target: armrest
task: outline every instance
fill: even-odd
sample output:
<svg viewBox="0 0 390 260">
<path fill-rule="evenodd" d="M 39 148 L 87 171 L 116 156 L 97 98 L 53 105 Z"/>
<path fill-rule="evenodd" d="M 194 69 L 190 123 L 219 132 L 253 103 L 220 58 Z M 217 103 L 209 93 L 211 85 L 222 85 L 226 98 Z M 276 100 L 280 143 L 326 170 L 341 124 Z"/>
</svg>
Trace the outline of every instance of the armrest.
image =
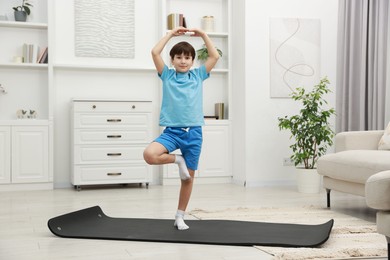
<svg viewBox="0 0 390 260">
<path fill-rule="evenodd" d="M 382 136 L 383 136 L 384 130 L 374 130 L 372 131 L 360 131 L 342 132 L 337 134 L 335 138 L 335 151 L 338 152 L 348 150 L 378 150 L 378 144 Z"/>
<path fill-rule="evenodd" d="M 383 171 L 375 174 L 368 178 L 365 187 L 365 196 L 367 205 L 372 208 L 379 210 L 390 211 L 390 170 L 386 170 L 388 171 Z"/>
</svg>

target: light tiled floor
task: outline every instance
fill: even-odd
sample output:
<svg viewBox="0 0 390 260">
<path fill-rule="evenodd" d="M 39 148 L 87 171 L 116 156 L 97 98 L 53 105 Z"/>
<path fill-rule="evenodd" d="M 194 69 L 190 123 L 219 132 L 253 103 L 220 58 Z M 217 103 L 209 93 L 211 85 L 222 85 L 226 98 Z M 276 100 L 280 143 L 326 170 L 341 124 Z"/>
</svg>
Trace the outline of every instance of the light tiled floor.
<svg viewBox="0 0 390 260">
<path fill-rule="evenodd" d="M 72 189 L 59 189 L 51 191 L 0 192 L 0 259 L 12 260 L 29 259 L 154 259 L 184 259 L 188 260 L 197 259 L 224 259 L 229 260 L 270 259 L 270 256 L 252 247 L 222 246 L 170 243 L 152 243 L 121 241 L 70 239 L 59 238 L 51 234 L 47 226 L 47 221 L 51 218 L 66 213 L 92 206 L 99 205 L 108 216 L 117 217 L 173 218 L 177 205 L 179 186 L 155 186 L 148 189 L 135 186 L 124 187 L 116 186 L 87 188 L 79 192 Z M 325 193 L 315 194 L 299 194 L 294 187 L 270 187 L 248 188 L 231 184 L 201 185 L 195 183 L 192 197 L 188 210 L 197 208 L 208 209 L 222 209 L 230 207 L 266 207 L 301 206 L 305 205 L 326 206 Z M 375 223 L 375 211 L 366 207 L 364 198 L 340 193 L 332 192 L 332 210 L 355 216 Z"/>
</svg>

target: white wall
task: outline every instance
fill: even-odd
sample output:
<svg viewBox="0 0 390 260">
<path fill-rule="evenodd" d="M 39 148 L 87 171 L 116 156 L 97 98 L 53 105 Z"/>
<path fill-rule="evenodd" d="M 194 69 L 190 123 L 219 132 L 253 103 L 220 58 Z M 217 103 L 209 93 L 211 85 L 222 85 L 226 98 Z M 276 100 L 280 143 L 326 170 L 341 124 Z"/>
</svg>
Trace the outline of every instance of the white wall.
<svg viewBox="0 0 390 260">
<path fill-rule="evenodd" d="M 275 0 L 271 1 L 245 0 L 245 14 L 245 99 L 244 103 L 246 108 L 241 110 L 245 112 L 245 149 L 241 151 L 245 154 L 245 173 L 234 172 L 241 175 L 238 179 L 246 179 L 246 186 L 271 185 L 293 182 L 294 178 L 293 167 L 282 166 L 282 158 L 291 156 L 289 136 L 289 132 L 280 132 L 277 125 L 277 117 L 289 115 L 298 111 L 298 105 L 290 99 L 270 99 L 269 66 L 269 17 L 288 17 L 317 18 L 321 20 L 321 76 L 327 75 L 331 83 L 333 94 L 328 97 L 330 106 L 335 106 L 336 61 L 337 33 L 338 0 Z M 241 174 L 246 174 L 245 178 Z"/>
<path fill-rule="evenodd" d="M 123 59 L 74 57 L 74 12 L 73 1 L 65 0 L 57 0 L 54 5 L 54 26 L 50 52 L 54 65 L 54 77 L 53 81 L 55 95 L 54 124 L 54 181 L 55 187 L 70 187 L 71 164 L 70 155 L 70 106 L 72 98 L 100 98 L 138 100 L 153 100 L 155 115 L 159 109 L 159 80 L 154 70 L 145 70 L 135 71 L 116 69 L 95 69 L 63 68 L 55 65 L 80 65 L 116 67 L 142 67 L 154 68 L 150 53 L 151 49 L 158 39 L 158 10 L 157 1 L 153 1 L 152 5 L 150 1 L 135 0 L 135 7 L 135 51 L 135 59 Z M 154 167 L 154 180 L 158 181 L 158 169 Z M 156 126 L 155 135 L 158 131 L 157 122 L 158 117 L 153 118 Z"/>
</svg>

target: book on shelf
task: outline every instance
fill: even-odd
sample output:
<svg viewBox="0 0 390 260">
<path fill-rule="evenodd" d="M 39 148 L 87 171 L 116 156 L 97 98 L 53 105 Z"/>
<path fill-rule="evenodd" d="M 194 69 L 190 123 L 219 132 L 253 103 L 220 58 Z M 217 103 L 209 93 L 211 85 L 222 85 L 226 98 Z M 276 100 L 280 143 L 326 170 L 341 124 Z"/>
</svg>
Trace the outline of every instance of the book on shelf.
<svg viewBox="0 0 390 260">
<path fill-rule="evenodd" d="M 168 15 L 167 20 L 167 26 L 168 30 L 171 30 L 177 27 L 183 27 L 187 28 L 187 23 L 185 18 L 183 14 L 177 13 L 172 13 Z"/>
<path fill-rule="evenodd" d="M 24 43 L 23 46 L 23 63 L 34 63 L 37 61 L 39 53 L 39 48 L 36 44 L 32 44 Z"/>
<path fill-rule="evenodd" d="M 48 47 L 46 47 L 42 49 L 39 55 L 37 60 L 35 61 L 38 63 L 48 63 Z"/>
</svg>

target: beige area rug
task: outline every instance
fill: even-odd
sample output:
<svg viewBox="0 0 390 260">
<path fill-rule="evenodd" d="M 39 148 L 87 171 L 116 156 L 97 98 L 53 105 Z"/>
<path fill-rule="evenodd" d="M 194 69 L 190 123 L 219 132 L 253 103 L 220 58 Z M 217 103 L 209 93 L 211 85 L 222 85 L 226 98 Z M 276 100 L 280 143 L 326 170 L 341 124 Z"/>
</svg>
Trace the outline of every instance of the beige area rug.
<svg viewBox="0 0 390 260">
<path fill-rule="evenodd" d="M 266 222 L 283 223 L 308 224 L 321 224 L 331 219 L 335 220 L 334 226 L 327 242 L 316 248 L 290 248 L 274 247 L 254 246 L 257 248 L 269 254 L 274 256 L 274 259 L 287 260 L 297 259 L 301 260 L 308 259 L 341 259 L 378 258 L 387 256 L 387 243 L 384 236 L 376 233 L 376 224 L 327 209 L 308 206 L 310 207 L 292 208 L 240 208 L 228 209 L 217 211 L 210 211 L 199 209 L 192 210 L 188 213 L 198 219 L 214 219 L 237 220 Z"/>
</svg>

